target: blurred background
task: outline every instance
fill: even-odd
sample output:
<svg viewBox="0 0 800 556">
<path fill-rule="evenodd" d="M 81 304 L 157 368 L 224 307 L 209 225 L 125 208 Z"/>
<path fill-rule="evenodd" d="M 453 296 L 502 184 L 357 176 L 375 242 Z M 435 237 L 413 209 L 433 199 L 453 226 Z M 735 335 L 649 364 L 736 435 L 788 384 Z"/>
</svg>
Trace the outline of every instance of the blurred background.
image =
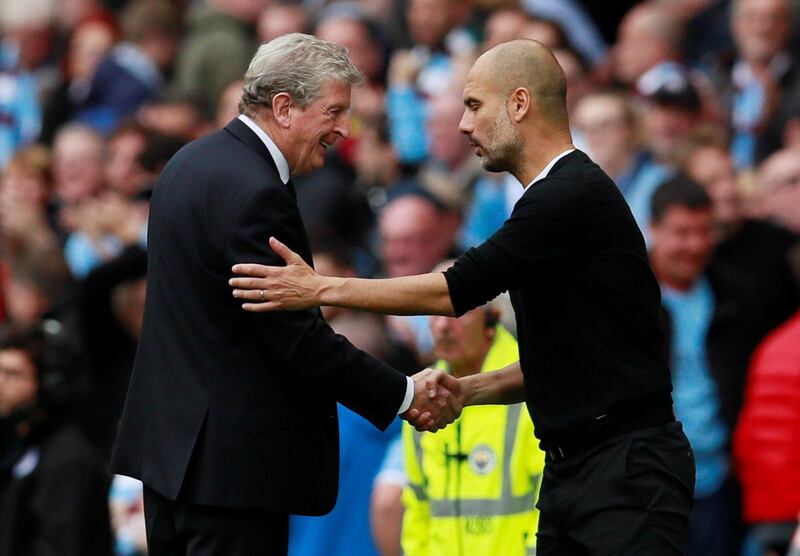
<svg viewBox="0 0 800 556">
<path fill-rule="evenodd" d="M 237 115 L 243 74 L 258 45 L 288 32 L 306 32 L 345 46 L 366 79 L 352 95 L 352 135 L 329 150 L 326 166 L 294 180 L 318 270 L 323 274 L 387 277 L 424 273 L 488 238 L 510 214 L 523 189 L 511 175 L 486 173 L 457 129 L 463 108 L 461 94 L 468 66 L 486 49 L 513 38 L 533 38 L 551 47 L 566 74 L 573 140 L 616 181 L 644 234 L 663 294 L 678 414 L 698 455 L 698 482 L 688 554 L 781 555 L 789 552 L 800 512 L 800 156 L 800 5 L 794 0 L 668 0 L 597 2 L 586 0 L 0 0 L 0 556 L 44 554 L 146 554 L 140 484 L 106 472 L 141 325 L 145 291 L 148 198 L 163 166 L 182 145 L 222 127 Z M 342 407 L 342 472 L 339 502 L 330 517 L 293 519 L 291 554 L 441 554 L 434 548 L 405 541 L 410 535 L 425 538 L 431 525 L 402 518 L 409 485 L 398 423 L 382 434 Z M 438 360 L 453 363 L 453 332 L 425 317 L 382 317 L 329 308 L 324 316 L 358 347 L 410 374 Z M 515 331 L 510 303 L 500 298 L 489 326 Z"/>
</svg>

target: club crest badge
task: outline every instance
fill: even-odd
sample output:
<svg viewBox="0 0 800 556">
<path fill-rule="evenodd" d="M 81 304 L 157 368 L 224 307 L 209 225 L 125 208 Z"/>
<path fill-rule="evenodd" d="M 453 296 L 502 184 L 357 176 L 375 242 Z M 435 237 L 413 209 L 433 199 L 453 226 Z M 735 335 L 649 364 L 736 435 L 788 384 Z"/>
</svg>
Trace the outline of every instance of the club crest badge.
<svg viewBox="0 0 800 556">
<path fill-rule="evenodd" d="M 492 448 L 482 444 L 475 447 L 469 454 L 468 461 L 470 469 L 477 474 L 484 475 L 491 473 L 496 468 L 496 455 Z"/>
</svg>

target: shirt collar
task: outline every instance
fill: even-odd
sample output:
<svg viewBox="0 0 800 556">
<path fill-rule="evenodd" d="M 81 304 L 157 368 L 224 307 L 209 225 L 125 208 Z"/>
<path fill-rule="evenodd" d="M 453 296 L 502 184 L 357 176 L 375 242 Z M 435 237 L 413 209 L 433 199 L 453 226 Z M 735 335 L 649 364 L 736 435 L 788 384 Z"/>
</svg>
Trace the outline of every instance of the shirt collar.
<svg viewBox="0 0 800 556">
<path fill-rule="evenodd" d="M 241 114 L 237 117 L 254 132 L 262 141 L 270 153 L 277 167 L 281 181 L 285 184 L 290 180 L 290 173 L 288 163 L 286 159 L 278 147 L 265 131 L 250 118 L 243 114 Z"/>
<path fill-rule="evenodd" d="M 566 156 L 577 149 L 573 148 L 565 151 L 559 154 L 552 159 L 532 181 L 527 185 L 526 190 L 531 186 L 537 182 L 545 178 L 556 163 L 562 158 Z"/>
</svg>

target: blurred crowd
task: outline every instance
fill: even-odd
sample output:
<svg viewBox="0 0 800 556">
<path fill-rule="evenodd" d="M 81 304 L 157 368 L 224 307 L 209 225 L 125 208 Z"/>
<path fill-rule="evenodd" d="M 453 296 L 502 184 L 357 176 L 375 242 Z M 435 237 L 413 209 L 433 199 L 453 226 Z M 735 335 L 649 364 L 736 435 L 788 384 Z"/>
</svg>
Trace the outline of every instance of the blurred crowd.
<svg viewBox="0 0 800 556">
<path fill-rule="evenodd" d="M 493 235 L 524 191 L 512 175 L 486 173 L 458 129 L 466 71 L 477 55 L 502 41 L 529 37 L 550 46 L 566 74 L 573 140 L 616 181 L 643 232 L 663 295 L 664 322 L 673 372 L 675 409 L 694 447 L 699 471 L 687 554 L 786 555 L 800 514 L 800 37 L 800 4 L 795 0 L 658 0 L 603 3 L 578 0 L 4 0 L 0 10 L 0 554 L 145 554 L 140 485 L 105 472 L 129 377 L 144 309 L 148 198 L 162 168 L 184 144 L 222 127 L 237 116 L 244 72 L 258 44 L 289 32 L 306 32 L 345 46 L 365 80 L 352 94 L 351 135 L 329 150 L 325 168 L 293 179 L 318 268 L 322 274 L 387 277 L 424 273 Z M 437 526 L 429 508 L 419 514 L 420 484 L 435 484 L 436 470 L 409 463 L 415 445 L 432 446 L 395 426 L 380 434 L 343 407 L 341 488 L 337 509 L 327 518 L 297 518 L 292 525 L 292 554 L 444 554 L 419 538 L 438 538 L 462 526 Z M 453 369 L 468 358 L 480 371 L 499 337 L 513 343 L 514 319 L 509 303 L 501 298 L 479 323 L 448 324 L 425 317 L 385 317 L 329 308 L 323 312 L 332 326 L 359 347 L 409 374 L 434 363 Z M 442 465 L 465 463 L 475 473 L 487 472 L 492 452 L 453 453 L 445 442 Z M 535 496 L 540 456 L 532 447 L 530 466 L 518 469 Z M 452 554 L 487 553 L 453 537 Z M 486 341 L 482 354 L 469 349 Z"/>
</svg>

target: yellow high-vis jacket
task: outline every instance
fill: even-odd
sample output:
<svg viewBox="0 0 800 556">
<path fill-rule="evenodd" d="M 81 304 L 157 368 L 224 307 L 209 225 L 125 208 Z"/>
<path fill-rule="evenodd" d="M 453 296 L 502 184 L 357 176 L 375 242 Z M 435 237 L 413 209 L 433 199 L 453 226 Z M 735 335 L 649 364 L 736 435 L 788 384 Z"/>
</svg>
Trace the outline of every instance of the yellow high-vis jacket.
<svg viewBox="0 0 800 556">
<path fill-rule="evenodd" d="M 404 556 L 483 556 L 490 555 L 519 556 L 535 554 L 535 534 L 538 524 L 538 512 L 535 508 L 545 455 L 539 449 L 529 414 L 524 404 L 471 406 L 464 409 L 460 418 L 438 433 L 420 433 L 407 423 L 403 424 L 402 436 L 408 484 L 403 493 L 404 513 L 401 540 Z M 495 337 L 480 372 L 500 369 L 519 359 L 517 342 L 506 329 L 498 324 Z M 446 368 L 442 361 L 438 368 Z"/>
</svg>

